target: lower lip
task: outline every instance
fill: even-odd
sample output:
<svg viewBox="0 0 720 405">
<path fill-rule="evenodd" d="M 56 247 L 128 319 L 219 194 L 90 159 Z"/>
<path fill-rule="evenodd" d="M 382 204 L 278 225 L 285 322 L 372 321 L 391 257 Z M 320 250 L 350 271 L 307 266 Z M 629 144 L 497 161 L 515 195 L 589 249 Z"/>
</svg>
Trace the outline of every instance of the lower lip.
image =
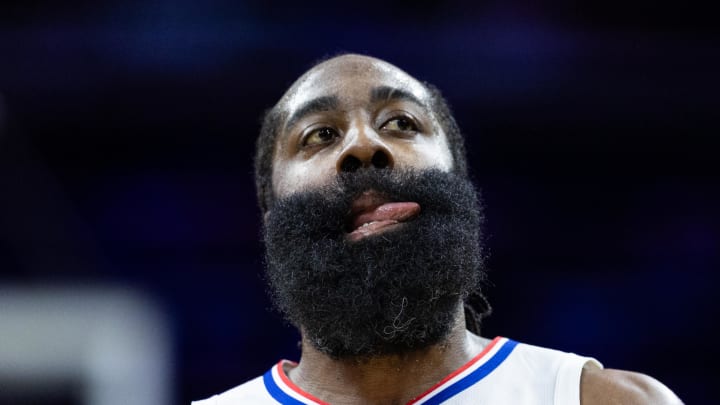
<svg viewBox="0 0 720 405">
<path fill-rule="evenodd" d="M 379 234 L 400 224 L 400 222 L 393 220 L 382 220 L 380 221 L 376 221 L 364 226 L 359 227 L 348 234 L 347 238 L 351 241 L 357 241 L 369 236 L 375 235 Z"/>
</svg>

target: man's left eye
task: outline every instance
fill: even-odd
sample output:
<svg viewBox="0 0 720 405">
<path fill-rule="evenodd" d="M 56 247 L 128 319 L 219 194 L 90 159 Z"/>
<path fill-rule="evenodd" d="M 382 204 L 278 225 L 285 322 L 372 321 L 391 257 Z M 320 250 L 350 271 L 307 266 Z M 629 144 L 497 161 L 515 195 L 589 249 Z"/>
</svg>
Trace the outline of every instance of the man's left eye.
<svg viewBox="0 0 720 405">
<path fill-rule="evenodd" d="M 396 117 L 389 120 L 382 125 L 381 129 L 385 130 L 396 131 L 417 131 L 418 129 L 415 123 L 410 119 L 406 117 Z"/>
</svg>

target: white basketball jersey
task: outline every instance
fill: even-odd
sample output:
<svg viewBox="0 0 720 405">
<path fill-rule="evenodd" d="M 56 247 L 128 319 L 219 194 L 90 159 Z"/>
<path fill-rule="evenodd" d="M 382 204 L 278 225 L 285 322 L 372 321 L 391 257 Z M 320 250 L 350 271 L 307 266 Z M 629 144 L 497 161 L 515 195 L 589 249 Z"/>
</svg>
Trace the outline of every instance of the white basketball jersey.
<svg viewBox="0 0 720 405">
<path fill-rule="evenodd" d="M 583 366 L 589 362 L 602 367 L 595 359 L 520 343 L 498 336 L 478 355 L 424 393 L 412 400 L 407 404 L 488 405 L 580 405 L 580 379 Z M 304 391 L 289 380 L 283 369 L 287 361 L 283 359 L 263 375 L 221 394 L 202 401 L 193 402 L 193 405 L 289 404 L 294 405 L 328 405 Z"/>
</svg>

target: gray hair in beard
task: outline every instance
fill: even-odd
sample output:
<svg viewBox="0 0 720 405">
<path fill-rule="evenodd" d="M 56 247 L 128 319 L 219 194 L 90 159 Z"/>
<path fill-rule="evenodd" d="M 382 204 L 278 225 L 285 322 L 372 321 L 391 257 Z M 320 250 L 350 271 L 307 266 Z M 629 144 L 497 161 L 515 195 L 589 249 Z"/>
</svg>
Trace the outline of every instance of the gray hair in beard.
<svg viewBox="0 0 720 405">
<path fill-rule="evenodd" d="M 409 352 L 442 342 L 448 335 L 457 318 L 459 305 L 470 296 L 480 296 L 480 286 L 485 276 L 481 236 L 482 210 L 477 192 L 466 176 L 437 170 L 409 171 L 368 169 L 340 175 L 331 185 L 276 200 L 270 210 L 264 228 L 266 274 L 275 304 L 290 322 L 303 330 L 306 339 L 320 351 L 334 358 L 361 357 Z M 394 201 L 415 201 L 422 207 L 419 216 L 389 231 L 354 242 L 346 239 L 348 215 L 353 200 L 366 190 L 374 190 Z"/>
</svg>

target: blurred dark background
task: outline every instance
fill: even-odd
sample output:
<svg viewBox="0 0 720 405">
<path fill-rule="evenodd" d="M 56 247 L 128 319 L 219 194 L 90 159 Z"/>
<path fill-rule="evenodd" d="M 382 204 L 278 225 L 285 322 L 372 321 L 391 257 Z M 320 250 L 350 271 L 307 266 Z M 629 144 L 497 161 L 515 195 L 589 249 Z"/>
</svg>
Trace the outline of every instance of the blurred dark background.
<svg viewBox="0 0 720 405">
<path fill-rule="evenodd" d="M 720 188 L 718 182 L 720 37 L 715 14 L 693 3 L 558 1 L 543 6 L 521 1 L 370 1 L 356 4 L 244 1 L 193 2 L 177 0 L 57 2 L 30 0 L 0 3 L 0 283 L 23 286 L 108 284 L 132 288 L 151 298 L 168 318 L 172 337 L 172 389 L 175 404 L 221 392 L 263 372 L 281 358 L 298 359 L 297 335 L 271 308 L 262 279 L 262 249 L 252 175 L 254 143 L 262 113 L 317 59 L 341 52 L 366 53 L 386 60 L 443 89 L 468 140 L 470 166 L 485 198 L 491 286 L 486 290 L 495 312 L 487 321 L 484 333 L 593 356 L 607 367 L 639 370 L 660 379 L 688 403 L 706 403 L 720 374 L 717 367 L 720 311 L 717 303 L 720 262 Z M 72 395 L 65 395 L 55 403 L 73 403 Z"/>
</svg>

